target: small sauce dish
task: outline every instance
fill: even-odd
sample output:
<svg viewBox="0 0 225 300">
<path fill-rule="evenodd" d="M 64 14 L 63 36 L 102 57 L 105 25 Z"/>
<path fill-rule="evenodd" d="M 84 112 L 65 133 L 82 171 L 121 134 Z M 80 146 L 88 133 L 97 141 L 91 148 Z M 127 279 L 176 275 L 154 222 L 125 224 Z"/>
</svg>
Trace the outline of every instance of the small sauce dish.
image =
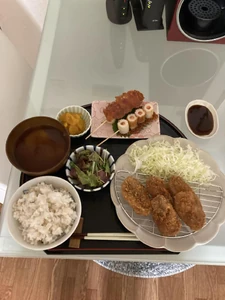
<svg viewBox="0 0 225 300">
<path fill-rule="evenodd" d="M 204 100 L 200 100 L 198 99 L 192 101 L 186 106 L 185 113 L 185 118 L 186 124 L 190 132 L 195 136 L 202 139 L 207 139 L 211 138 L 216 135 L 217 132 L 219 128 L 219 122 L 218 115 L 216 110 L 212 104 Z"/>
</svg>

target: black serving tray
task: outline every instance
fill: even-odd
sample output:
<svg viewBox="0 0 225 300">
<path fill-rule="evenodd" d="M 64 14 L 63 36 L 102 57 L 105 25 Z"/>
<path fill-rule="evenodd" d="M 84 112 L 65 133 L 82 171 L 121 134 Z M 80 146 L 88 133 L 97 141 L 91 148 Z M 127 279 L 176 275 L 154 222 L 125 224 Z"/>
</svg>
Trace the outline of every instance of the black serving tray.
<svg viewBox="0 0 225 300">
<path fill-rule="evenodd" d="M 100 232 L 127 232 L 127 230 L 120 222 L 117 216 L 115 208 L 110 196 L 110 187 L 109 185 L 101 191 L 90 193 L 77 190 L 80 196 L 82 204 L 82 217 L 84 218 L 83 229 L 83 233 Z M 105 254 L 160 254 L 171 253 L 178 254 L 164 249 L 158 249 L 152 248 L 138 241 L 126 242 L 128 241 L 98 241 L 82 240 L 79 249 L 69 248 L 69 239 L 61 245 L 55 248 L 44 251 L 48 254 Z M 116 161 L 135 140 L 122 138 L 123 139 L 110 139 L 103 144 L 103 147 L 107 149 L 113 156 Z M 179 137 L 186 138 L 185 136 L 177 127 L 164 117 L 160 115 L 160 122 L 161 134 L 173 137 Z M 97 145 L 103 139 L 95 138 L 84 139 L 87 135 L 80 138 L 75 138 L 71 139 L 71 152 L 75 149 L 85 144 Z M 20 182 L 20 186 L 34 177 L 21 173 Z M 60 177 L 67 180 L 65 173 L 65 168 L 61 168 L 57 173 L 51 175 Z M 85 108 L 91 113 L 91 105 L 86 105 Z"/>
</svg>

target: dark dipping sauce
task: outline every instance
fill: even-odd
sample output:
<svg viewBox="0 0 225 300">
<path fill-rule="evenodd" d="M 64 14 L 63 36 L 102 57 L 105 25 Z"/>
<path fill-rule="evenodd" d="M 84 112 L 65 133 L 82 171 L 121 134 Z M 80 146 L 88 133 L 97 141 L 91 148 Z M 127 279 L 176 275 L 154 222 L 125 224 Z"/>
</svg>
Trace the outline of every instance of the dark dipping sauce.
<svg viewBox="0 0 225 300">
<path fill-rule="evenodd" d="M 188 122 L 191 129 L 196 135 L 202 136 L 210 134 L 212 132 L 214 125 L 213 117 L 212 114 L 208 108 L 204 106 L 199 105 L 195 105 L 191 107 L 190 107 L 188 111 L 187 118 L 188 116 Z"/>
<path fill-rule="evenodd" d="M 53 167 L 58 164 L 65 154 L 66 146 L 65 139 L 62 132 L 50 126 L 40 126 L 40 127 L 25 131 L 18 141 L 16 146 L 15 153 L 15 157 L 18 163 L 22 169 L 33 172 L 39 172 Z"/>
</svg>

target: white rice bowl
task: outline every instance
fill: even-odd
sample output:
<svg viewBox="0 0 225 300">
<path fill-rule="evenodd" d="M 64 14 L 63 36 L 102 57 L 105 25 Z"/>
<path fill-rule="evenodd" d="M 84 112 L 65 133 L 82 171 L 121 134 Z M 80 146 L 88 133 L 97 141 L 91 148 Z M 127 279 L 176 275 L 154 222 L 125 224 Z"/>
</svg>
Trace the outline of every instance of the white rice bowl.
<svg viewBox="0 0 225 300">
<path fill-rule="evenodd" d="M 8 227 L 13 238 L 21 245 L 26 248 L 34 250 L 45 250 L 56 247 L 68 239 L 73 233 L 78 225 L 81 214 L 81 204 L 79 196 L 76 190 L 65 180 L 54 176 L 43 176 L 31 180 L 22 185 L 15 193 L 9 201 L 7 213 Z"/>
</svg>

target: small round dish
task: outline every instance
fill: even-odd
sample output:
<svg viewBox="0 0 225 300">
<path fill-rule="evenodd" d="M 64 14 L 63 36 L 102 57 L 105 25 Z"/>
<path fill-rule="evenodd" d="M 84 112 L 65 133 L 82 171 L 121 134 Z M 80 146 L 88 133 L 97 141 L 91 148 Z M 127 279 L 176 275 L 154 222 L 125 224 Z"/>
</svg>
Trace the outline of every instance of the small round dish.
<svg viewBox="0 0 225 300">
<path fill-rule="evenodd" d="M 34 176 L 40 176 L 54 173 L 64 166 L 68 158 L 70 151 L 70 137 L 65 127 L 59 122 L 56 119 L 44 116 L 37 116 L 25 120 L 16 125 L 9 134 L 6 143 L 6 153 L 11 164 L 22 172 Z"/>
<path fill-rule="evenodd" d="M 85 129 L 82 133 L 74 135 L 71 135 L 70 133 L 70 137 L 74 138 L 78 138 L 86 134 L 90 128 L 91 126 L 91 117 L 88 111 L 82 107 L 81 106 L 73 105 L 72 106 L 68 106 L 64 108 L 59 111 L 56 117 L 56 118 L 61 124 L 60 117 L 61 116 L 66 113 L 77 113 L 81 114 L 82 117 L 85 122 Z"/>
<path fill-rule="evenodd" d="M 85 192 L 94 192 L 99 191 L 106 187 L 112 180 L 115 174 L 115 162 L 113 157 L 107 150 L 97 146 L 91 145 L 86 145 L 76 149 L 74 152 L 72 152 L 66 164 L 66 175 L 70 183 L 76 188 Z M 77 180 L 71 177 L 71 162 L 77 163 L 76 162 L 76 156 L 75 154 L 80 152 L 84 150 L 89 150 L 92 152 L 96 152 L 100 155 L 103 160 L 108 160 L 110 169 L 110 176 L 108 180 L 102 185 L 96 188 L 85 188 L 81 186 Z"/>
<path fill-rule="evenodd" d="M 211 138 L 216 135 L 217 132 L 219 128 L 219 122 L 218 115 L 216 110 L 212 104 L 204 100 L 197 99 L 192 101 L 186 106 L 185 113 L 185 120 L 187 127 L 192 134 L 196 137 L 203 139 L 207 139 Z M 213 119 L 213 127 L 212 131 L 208 134 L 204 135 L 198 135 L 192 131 L 188 121 L 188 112 L 190 108 L 197 105 L 205 107 L 211 112 Z"/>
<path fill-rule="evenodd" d="M 18 188 L 9 201 L 7 209 L 7 218 L 8 228 L 11 235 L 16 242 L 25 248 L 38 251 L 50 249 L 56 247 L 61 244 L 65 242 L 73 233 L 76 229 L 80 221 L 81 213 L 82 208 L 80 198 L 77 192 L 69 182 L 65 180 L 58 177 L 52 176 L 40 176 L 42 177 L 37 177 L 28 181 Z M 63 189 L 69 192 L 76 204 L 75 210 L 76 212 L 76 217 L 71 227 L 68 232 L 61 236 L 55 241 L 48 244 L 39 243 L 36 245 L 31 244 L 24 240 L 22 235 L 22 231 L 20 228 L 20 224 L 13 216 L 13 204 L 30 188 L 38 184 L 43 182 L 47 184 L 51 184 L 54 188 L 59 189 Z M 40 201 L 44 202 L 40 197 Z M 36 222 L 33 226 L 37 226 Z"/>
</svg>

